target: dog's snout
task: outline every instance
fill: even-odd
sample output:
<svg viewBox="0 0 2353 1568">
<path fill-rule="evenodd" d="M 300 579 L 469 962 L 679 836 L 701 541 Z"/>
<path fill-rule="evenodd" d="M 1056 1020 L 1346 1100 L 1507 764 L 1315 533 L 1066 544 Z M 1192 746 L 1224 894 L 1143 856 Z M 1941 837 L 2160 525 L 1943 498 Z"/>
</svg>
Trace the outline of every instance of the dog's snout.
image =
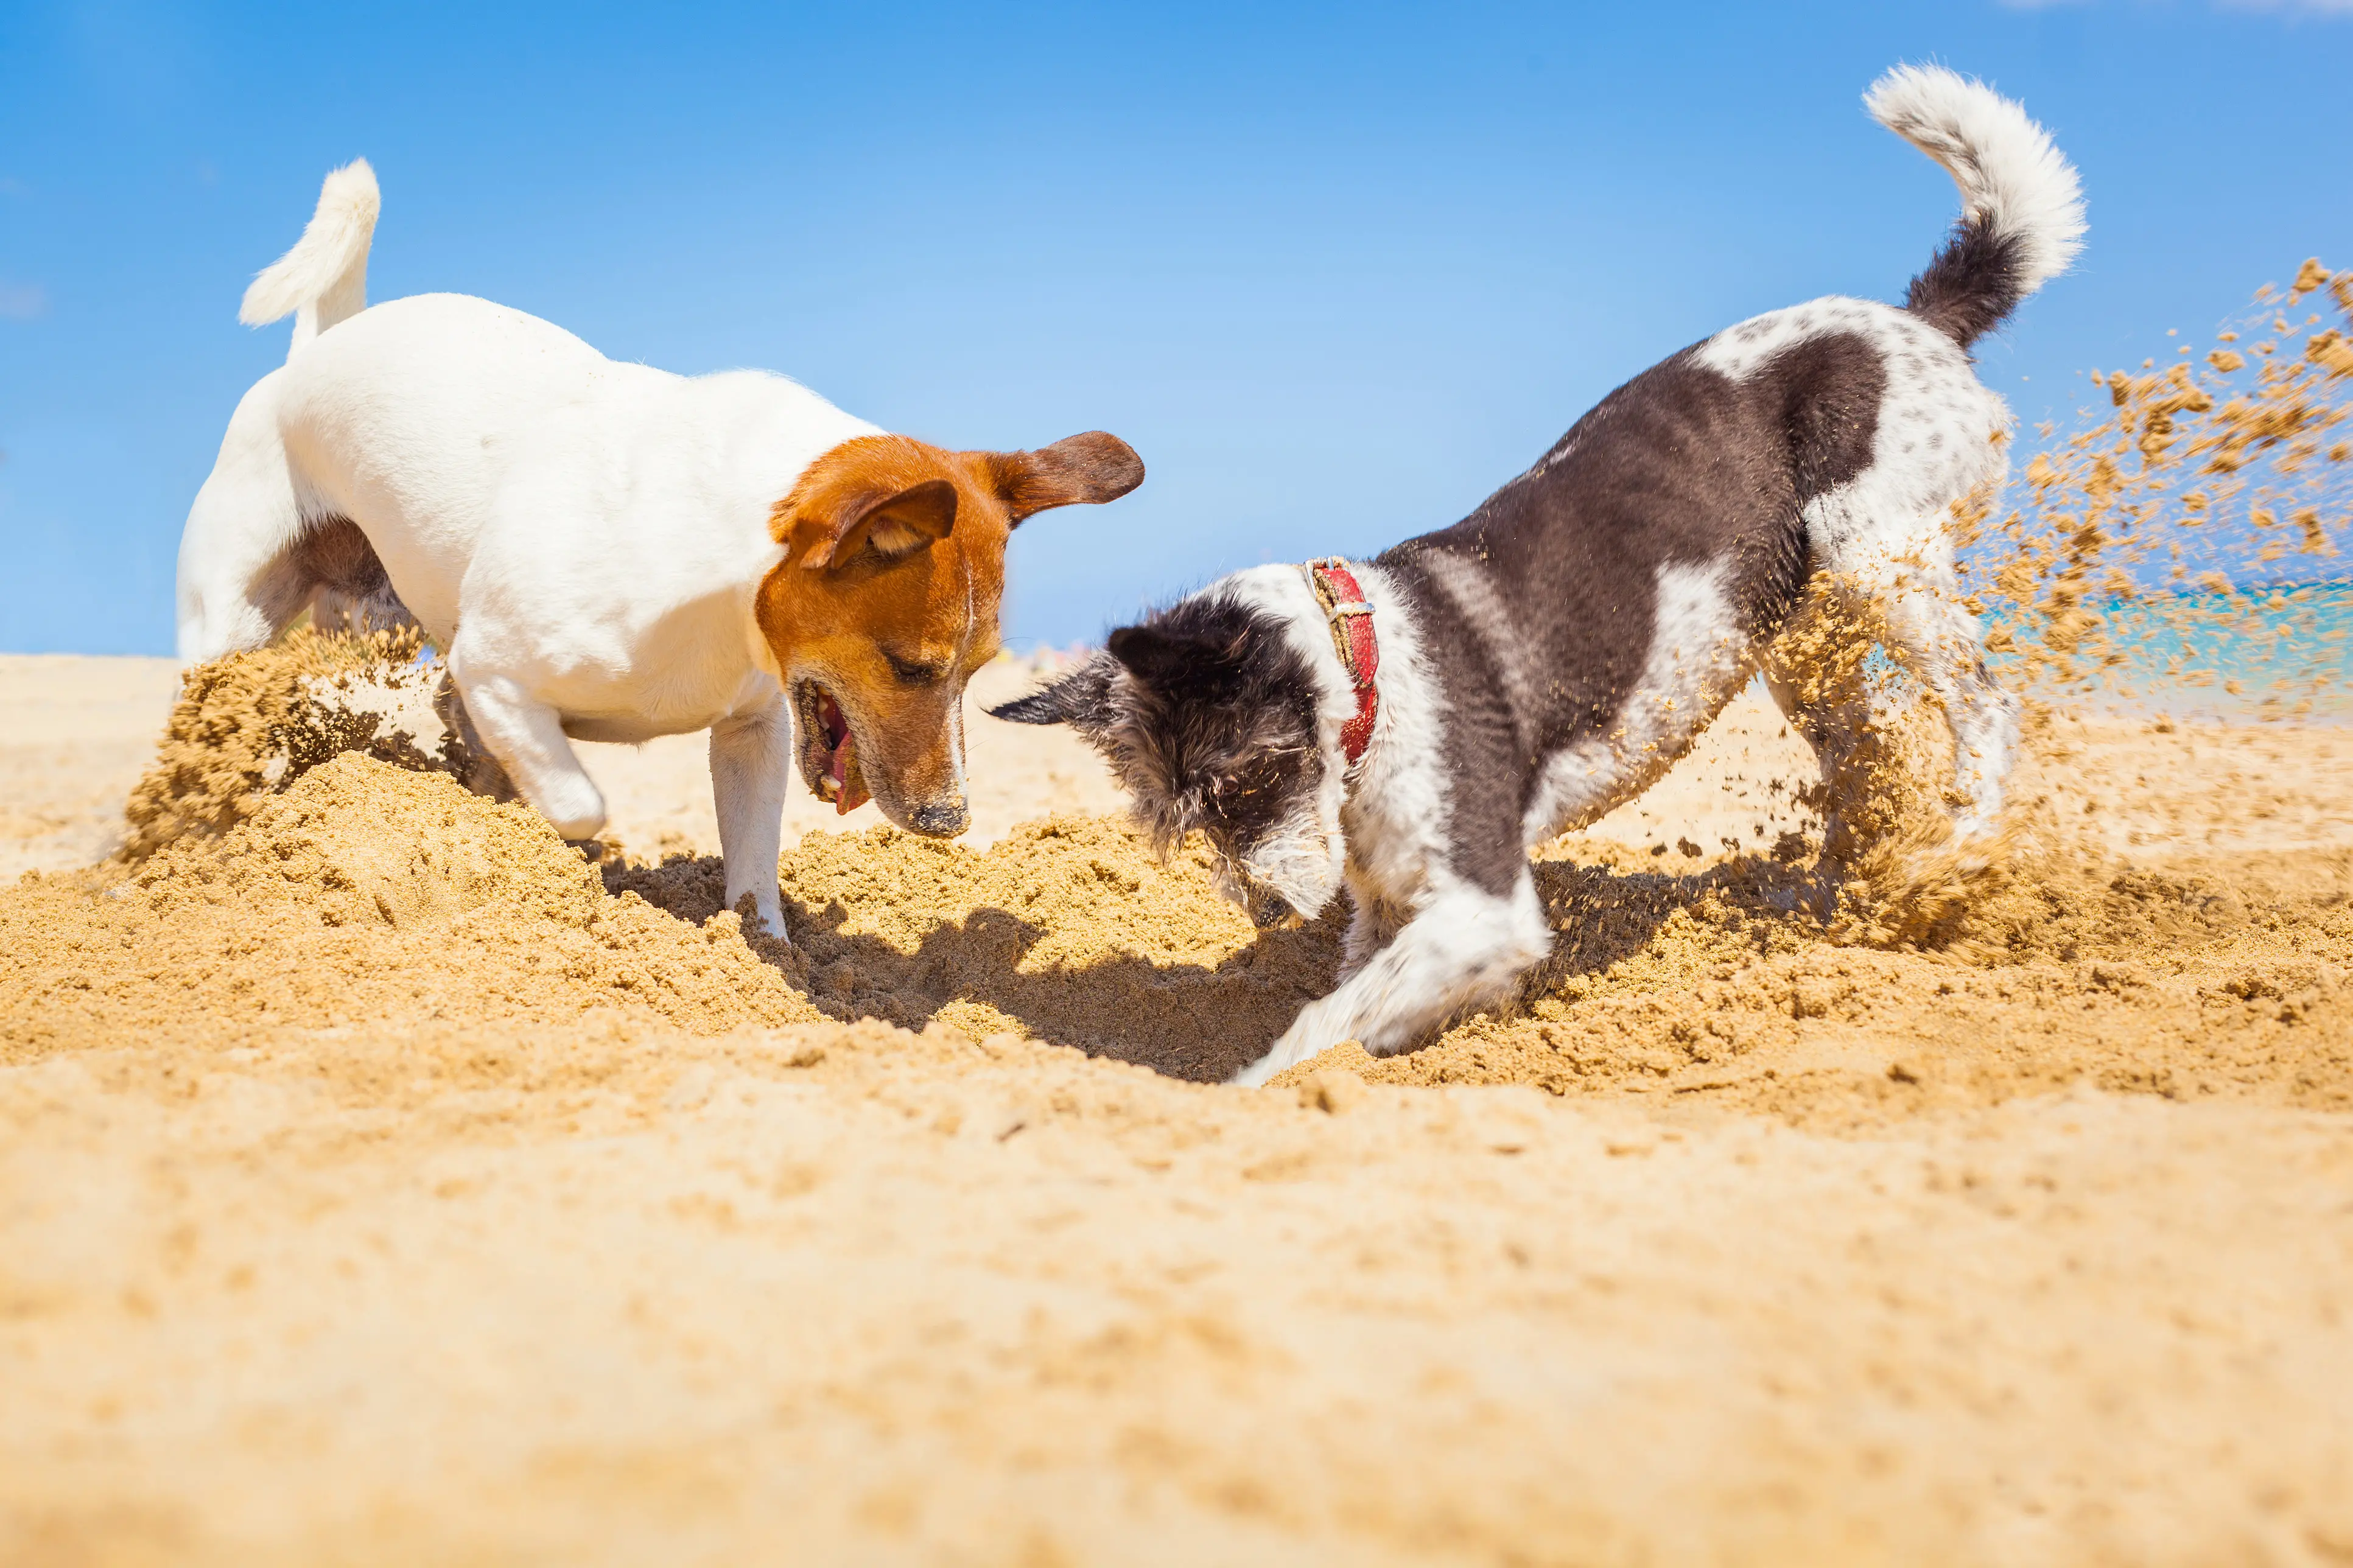
<svg viewBox="0 0 2353 1568">
<path fill-rule="evenodd" d="M 1260 931 L 1292 930 L 1303 926 L 1303 921 L 1294 907 L 1282 896 L 1261 889 L 1254 888 L 1250 890 L 1246 902 L 1254 925 Z"/>
<path fill-rule="evenodd" d="M 969 826 L 970 816 L 965 801 L 958 799 L 931 803 L 911 809 L 907 823 L 917 832 L 928 837 L 951 837 L 963 833 Z"/>
</svg>

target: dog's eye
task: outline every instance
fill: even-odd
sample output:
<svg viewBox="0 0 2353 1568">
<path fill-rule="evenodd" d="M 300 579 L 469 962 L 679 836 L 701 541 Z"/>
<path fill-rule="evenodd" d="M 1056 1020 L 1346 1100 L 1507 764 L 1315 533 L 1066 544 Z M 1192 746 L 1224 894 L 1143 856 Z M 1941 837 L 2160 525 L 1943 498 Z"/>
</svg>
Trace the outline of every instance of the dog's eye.
<svg viewBox="0 0 2353 1568">
<path fill-rule="evenodd" d="M 917 688 L 936 685 L 945 679 L 948 672 L 946 667 L 905 659 L 886 651 L 884 655 L 897 681 L 902 685 Z"/>
</svg>

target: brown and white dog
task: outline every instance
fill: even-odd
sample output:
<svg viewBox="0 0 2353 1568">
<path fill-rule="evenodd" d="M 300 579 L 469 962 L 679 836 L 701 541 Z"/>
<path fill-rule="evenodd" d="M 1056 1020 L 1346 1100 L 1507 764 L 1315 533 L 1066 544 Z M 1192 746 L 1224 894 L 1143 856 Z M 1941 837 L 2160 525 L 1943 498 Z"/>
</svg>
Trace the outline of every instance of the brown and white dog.
<svg viewBox="0 0 2353 1568">
<path fill-rule="evenodd" d="M 416 621 L 443 651 L 471 723 L 522 795 L 570 839 L 592 837 L 607 814 L 569 740 L 630 742 L 706 729 L 730 905 L 748 893 L 771 931 L 784 933 L 776 869 L 788 755 L 797 721 L 799 766 L 811 789 L 847 811 L 869 796 L 901 827 L 944 837 L 966 826 L 961 700 L 969 675 L 996 654 L 1008 533 L 1036 511 L 1116 499 L 1142 482 L 1143 466 L 1125 443 L 1098 431 L 1029 452 L 952 451 L 878 429 L 785 378 L 747 371 L 690 378 L 610 360 L 552 324 L 480 299 L 440 293 L 364 306 L 364 272 L 379 197 L 363 162 L 331 174 L 302 240 L 251 286 L 241 315 L 254 325 L 299 313 L 289 359 L 245 395 L 189 517 L 178 562 L 179 656 L 193 663 L 266 643 L 307 605 L 344 613 L 363 626 Z"/>
<path fill-rule="evenodd" d="M 1942 707 L 1956 741 L 1960 835 L 1991 826 L 2017 740 L 2016 703 L 1985 672 L 1978 622 L 1957 593 L 1953 507 L 2003 478 L 2009 411 L 1974 375 L 1967 348 L 2071 260 L 2084 226 L 2076 174 L 2019 106 L 1946 70 L 1899 68 L 1866 99 L 1873 116 L 1943 163 L 1962 189 L 1963 219 L 1897 308 L 1855 299 L 1822 298 L 1737 324 L 1663 361 L 1609 395 L 1534 466 L 1452 527 L 1400 543 L 1367 563 L 1251 568 L 1112 635 L 1105 651 L 1055 685 L 996 711 L 1008 720 L 1071 723 L 1108 756 L 1163 844 L 1201 829 L 1252 909 L 1316 916 L 1344 883 L 1354 904 L 1342 981 L 1240 1076 L 1251 1084 L 1346 1038 L 1378 1055 L 1402 1050 L 1449 1016 L 1502 994 L 1551 947 L 1526 851 L 1633 796 L 1668 768 L 1753 673 L 1816 574 L 1871 620 Z M 1865 712 L 1823 701 L 1768 668 L 1767 681 L 1835 779 L 1852 766 Z"/>
</svg>

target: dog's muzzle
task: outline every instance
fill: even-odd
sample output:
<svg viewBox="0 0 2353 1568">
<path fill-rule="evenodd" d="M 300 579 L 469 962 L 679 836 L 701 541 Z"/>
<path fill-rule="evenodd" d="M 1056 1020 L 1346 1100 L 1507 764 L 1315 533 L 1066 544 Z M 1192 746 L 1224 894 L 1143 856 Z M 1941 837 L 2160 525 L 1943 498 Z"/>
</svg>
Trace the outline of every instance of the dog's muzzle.
<svg viewBox="0 0 2353 1568">
<path fill-rule="evenodd" d="M 970 826 L 970 812 L 964 800 L 930 803 L 908 811 L 907 824 L 915 832 L 928 837 L 952 837 L 961 834 Z"/>
<path fill-rule="evenodd" d="M 1305 922 L 1298 910 L 1280 894 L 1252 885 L 1246 888 L 1244 902 L 1254 926 L 1260 931 L 1283 931 L 1299 929 Z"/>
</svg>

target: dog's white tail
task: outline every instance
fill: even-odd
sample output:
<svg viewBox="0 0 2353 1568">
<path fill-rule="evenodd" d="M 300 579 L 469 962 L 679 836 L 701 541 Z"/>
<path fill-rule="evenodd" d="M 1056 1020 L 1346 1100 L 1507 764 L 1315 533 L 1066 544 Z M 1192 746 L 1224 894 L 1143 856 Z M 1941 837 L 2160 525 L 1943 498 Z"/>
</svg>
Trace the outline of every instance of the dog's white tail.
<svg viewBox="0 0 2353 1568">
<path fill-rule="evenodd" d="M 1967 346 L 2006 317 L 2021 299 L 2064 270 L 2080 249 L 2085 225 L 2078 174 L 2021 106 L 1979 83 L 1940 67 L 1898 66 L 1883 76 L 1865 94 L 1864 104 L 1873 118 L 1925 152 L 1950 174 L 1963 195 L 1963 216 L 1948 241 L 1911 285 L 1906 308 Z"/>
<path fill-rule="evenodd" d="M 365 308 L 366 265 L 380 204 L 377 184 L 370 165 L 362 158 L 327 174 L 315 212 L 299 240 L 283 257 L 258 275 L 245 294 L 238 315 L 241 322 L 258 327 L 297 314 L 289 358 L 319 333 Z"/>
</svg>

